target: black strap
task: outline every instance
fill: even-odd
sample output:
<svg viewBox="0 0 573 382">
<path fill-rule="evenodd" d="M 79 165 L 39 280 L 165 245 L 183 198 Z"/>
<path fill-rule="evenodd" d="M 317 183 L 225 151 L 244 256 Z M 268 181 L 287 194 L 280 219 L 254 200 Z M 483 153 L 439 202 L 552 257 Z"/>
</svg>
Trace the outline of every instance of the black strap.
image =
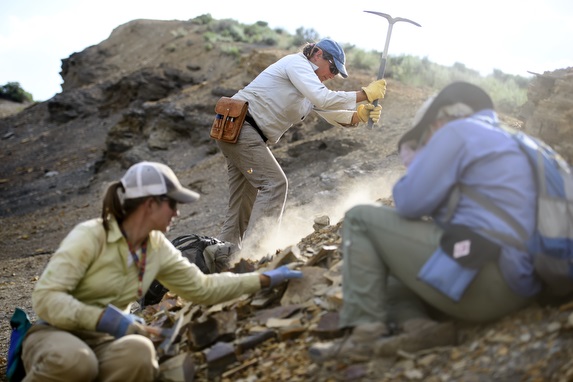
<svg viewBox="0 0 573 382">
<path fill-rule="evenodd" d="M 261 130 L 256 123 L 254 119 L 251 115 L 247 114 L 245 118 L 245 121 L 249 123 L 257 132 L 260 135 L 264 142 L 267 142 L 268 140 L 268 139 Z"/>
<path fill-rule="evenodd" d="M 510 245 L 522 250 L 526 250 L 525 242 L 529 239 L 526 230 L 510 215 L 500 207 L 495 204 L 484 195 L 468 186 L 461 184 L 457 184 L 451 192 L 448 202 L 446 217 L 446 224 L 451 219 L 459 201 L 462 193 L 469 197 L 495 215 L 504 221 L 509 225 L 517 232 L 521 239 L 521 240 L 516 239 L 511 236 L 495 231 L 486 229 L 482 229 L 481 231 Z"/>
</svg>

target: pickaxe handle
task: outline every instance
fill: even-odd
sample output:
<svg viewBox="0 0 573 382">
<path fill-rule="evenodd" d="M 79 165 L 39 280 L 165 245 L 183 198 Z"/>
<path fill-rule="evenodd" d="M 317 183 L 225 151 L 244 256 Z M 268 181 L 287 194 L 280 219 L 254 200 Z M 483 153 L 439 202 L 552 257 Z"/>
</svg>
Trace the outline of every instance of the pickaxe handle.
<svg viewBox="0 0 573 382">
<path fill-rule="evenodd" d="M 385 69 L 387 60 L 388 50 L 391 36 L 394 23 L 401 21 L 407 22 L 415 25 L 421 28 L 421 25 L 411 20 L 404 18 L 399 17 L 393 18 L 389 15 L 384 13 L 371 11 L 363 11 L 365 12 L 374 14 L 383 17 L 387 19 L 389 23 L 384 49 L 381 56 L 381 60 L 377 80 L 384 78 Z M 373 121 L 369 118 L 368 125 L 369 129 L 373 127 Z M 373 105 L 376 107 L 378 104 L 378 100 L 374 100 Z"/>
<path fill-rule="evenodd" d="M 377 80 L 384 78 L 385 69 L 387 61 L 387 53 L 393 26 L 393 23 L 390 23 L 388 28 L 385 45 L 381 58 L 380 65 L 378 73 Z M 369 128 L 373 128 L 373 120 L 369 118 L 368 122 L 368 126 Z M 378 99 L 373 102 L 374 107 L 378 106 Z"/>
</svg>

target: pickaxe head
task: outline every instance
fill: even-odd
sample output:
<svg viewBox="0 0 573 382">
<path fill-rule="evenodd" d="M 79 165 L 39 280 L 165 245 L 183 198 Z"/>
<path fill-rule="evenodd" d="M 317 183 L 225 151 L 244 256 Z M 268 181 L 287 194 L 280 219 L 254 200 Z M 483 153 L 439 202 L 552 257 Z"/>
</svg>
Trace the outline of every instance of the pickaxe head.
<svg viewBox="0 0 573 382">
<path fill-rule="evenodd" d="M 365 12 L 377 15 L 386 18 L 390 24 L 393 24 L 401 21 L 408 22 L 419 27 L 421 27 L 421 25 L 409 19 L 404 18 L 400 17 L 393 18 L 388 14 L 379 12 L 371 11 L 363 11 Z"/>
<path fill-rule="evenodd" d="M 377 15 L 386 18 L 389 22 L 384 49 L 382 55 L 382 60 L 378 78 L 379 80 L 383 77 L 386 58 L 388 53 L 388 49 L 394 23 L 402 21 L 410 23 L 419 27 L 421 27 L 421 25 L 409 19 L 398 17 L 394 18 L 389 15 L 385 13 L 378 12 L 372 11 L 363 11 L 365 12 Z"/>
<path fill-rule="evenodd" d="M 386 18 L 389 22 L 384 49 L 381 57 L 381 61 L 377 79 L 382 79 L 384 75 L 390 39 L 394 23 L 402 21 L 410 23 L 419 27 L 421 27 L 421 25 L 411 20 L 404 18 L 398 17 L 394 18 L 387 14 L 379 12 L 371 11 L 363 11 L 365 12 L 377 15 Z M 371 129 L 373 125 L 373 120 L 369 119 L 368 125 Z M 374 106 L 377 106 L 378 100 L 373 101 Z"/>
</svg>

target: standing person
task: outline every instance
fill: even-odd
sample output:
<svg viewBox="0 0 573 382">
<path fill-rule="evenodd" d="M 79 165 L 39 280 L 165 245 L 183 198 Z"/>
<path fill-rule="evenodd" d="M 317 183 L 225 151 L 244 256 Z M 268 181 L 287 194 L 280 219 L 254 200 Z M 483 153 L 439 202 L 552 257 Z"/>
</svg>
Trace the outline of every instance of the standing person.
<svg viewBox="0 0 573 382">
<path fill-rule="evenodd" d="M 206 275 L 181 255 L 165 236 L 172 219 L 178 215 L 177 203 L 189 203 L 198 199 L 198 194 L 182 186 L 173 171 L 166 165 L 154 162 L 141 162 L 131 166 L 121 180 L 110 185 L 104 197 L 101 217 L 78 224 L 67 236 L 50 260 L 32 294 L 33 307 L 39 318 L 38 322 L 30 328 L 24 341 L 22 357 L 27 374 L 24 381 L 152 381 L 158 376 L 158 364 L 154 346 L 140 320 L 129 313 L 132 303 L 144 296 L 152 281 L 156 279 L 183 298 L 201 304 L 213 304 L 273 286 L 287 279 L 301 276 L 300 272 L 283 267 L 261 274 L 256 273 L 238 274 L 225 273 Z"/>
<path fill-rule="evenodd" d="M 232 98 L 248 102 L 248 112 L 245 124 L 236 143 L 217 142 L 227 161 L 229 185 L 229 199 L 225 220 L 219 238 L 243 248 L 243 240 L 251 239 L 255 247 L 260 238 L 252 239 L 256 231 L 269 232 L 260 226 L 262 218 L 268 218 L 269 224 L 278 229 L 285 205 L 288 187 L 287 177 L 267 145 L 276 143 L 293 124 L 301 122 L 313 110 L 334 126 L 352 127 L 369 120 L 378 121 L 382 107 L 375 107 L 370 103 L 384 97 L 386 84 L 384 80 L 375 81 L 358 91 L 331 91 L 323 83 L 339 74 L 344 78 L 348 77 L 345 65 L 345 53 L 338 43 L 330 39 L 324 39 L 316 43 L 308 43 L 302 52 L 285 56 L 264 70 L 248 85 L 237 93 Z M 360 106 L 355 110 L 356 104 L 365 101 L 371 102 Z"/>
<path fill-rule="evenodd" d="M 507 214 L 520 223 L 529 236 L 533 233 L 536 213 L 536 191 L 533 170 L 517 142 L 497 127 L 498 121 L 491 98 L 481 89 L 464 81 L 448 85 L 435 97 L 430 98 L 418 112 L 413 128 L 400 139 L 399 149 L 407 168 L 406 174 L 394 185 L 393 192 L 395 209 L 383 206 L 361 205 L 352 208 L 345 215 L 342 232 L 344 302 L 340 314 L 340 326 L 353 332 L 343 339 L 310 347 L 310 356 L 318 362 L 339 355 L 358 359 L 381 355 L 391 355 L 398 350 L 415 351 L 430 347 L 454 344 L 456 337 L 453 322 L 435 322 L 438 315 L 467 322 L 482 323 L 497 319 L 526 306 L 541 289 L 540 281 L 534 272 L 533 256 L 497 239 L 493 232 L 519 241 L 519 233 L 463 191 L 465 186 L 488 198 Z M 462 190 L 457 203 L 449 195 L 459 186 Z M 398 334 L 390 337 L 392 327 L 397 328 Z"/>
</svg>

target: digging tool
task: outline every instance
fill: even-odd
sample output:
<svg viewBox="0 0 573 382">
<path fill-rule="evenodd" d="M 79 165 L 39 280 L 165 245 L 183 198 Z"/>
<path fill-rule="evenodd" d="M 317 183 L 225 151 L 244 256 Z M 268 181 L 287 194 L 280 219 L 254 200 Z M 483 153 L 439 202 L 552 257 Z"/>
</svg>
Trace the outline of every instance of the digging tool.
<svg viewBox="0 0 573 382">
<path fill-rule="evenodd" d="M 157 336 L 163 337 L 164 339 L 157 349 L 158 355 L 162 356 L 166 355 L 171 356 L 175 355 L 173 351 L 172 346 L 174 342 L 178 335 L 184 321 L 184 317 L 185 316 L 181 315 L 174 324 L 172 328 L 168 329 L 157 328 L 149 326 L 145 326 L 145 329 L 150 333 Z"/>
<path fill-rule="evenodd" d="M 387 58 L 390 39 L 394 23 L 402 21 L 410 23 L 419 27 L 421 27 L 421 25 L 411 20 L 404 18 L 398 17 L 394 18 L 387 14 L 379 12 L 371 11 L 363 11 L 365 12 L 377 15 L 383 17 L 387 19 L 389 24 L 384 48 L 383 52 L 381 56 L 381 61 L 380 65 L 377 80 L 383 79 L 385 70 Z M 369 128 L 373 128 L 373 123 L 372 119 L 369 119 L 368 124 Z M 378 105 L 378 100 L 376 100 L 372 103 L 376 106 Z"/>
</svg>

